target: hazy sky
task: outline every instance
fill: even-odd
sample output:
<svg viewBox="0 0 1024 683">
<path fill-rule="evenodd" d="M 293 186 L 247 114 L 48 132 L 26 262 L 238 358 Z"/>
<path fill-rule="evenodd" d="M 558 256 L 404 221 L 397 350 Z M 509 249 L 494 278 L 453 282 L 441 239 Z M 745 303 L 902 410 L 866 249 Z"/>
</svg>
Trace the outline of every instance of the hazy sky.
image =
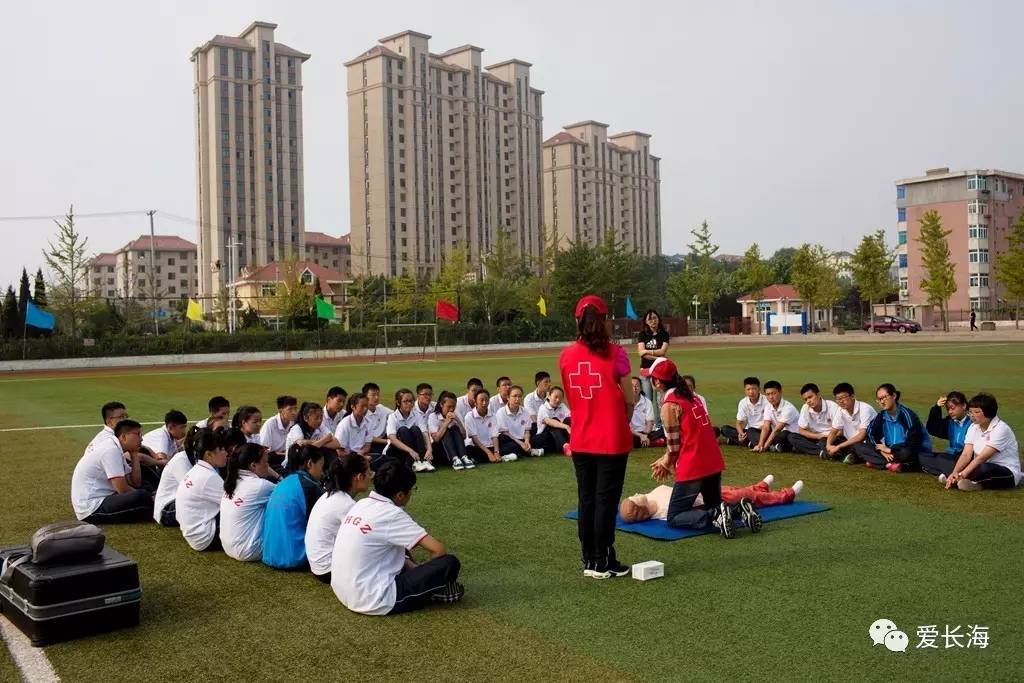
<svg viewBox="0 0 1024 683">
<path fill-rule="evenodd" d="M 533 63 L 532 85 L 544 90 L 545 138 L 570 122 L 593 118 L 610 124 L 612 132 L 635 129 L 652 133 L 652 152 L 662 157 L 663 251 L 686 252 L 691 228 L 707 218 L 723 252 L 739 253 L 756 239 L 765 251 L 813 240 L 832 248 L 852 248 L 866 231 L 895 227 L 894 180 L 938 166 L 1024 171 L 1024 103 L 1019 52 L 1024 2 L 571 2 L 522 0 L 510 3 L 399 1 L 380 2 L 92 2 L 12 3 L 5 11 L 4 63 L 9 65 L 0 112 L 0 216 L 61 214 L 71 202 L 79 213 L 156 209 L 194 219 L 196 202 L 191 50 L 216 34 L 236 35 L 254 19 L 278 23 L 277 40 L 313 55 L 304 67 L 306 228 L 341 235 L 349 230 L 344 62 L 372 46 L 379 38 L 408 28 L 433 35 L 432 52 L 471 42 L 485 49 L 484 64 L 515 57 Z M 49 221 L 0 221 L 6 240 L 0 255 L 0 286 L 41 265 L 41 250 L 56 228 Z M 80 220 L 92 252 L 112 250 L 149 229 L 146 216 Z M 157 216 L 157 231 L 195 239 L 195 226 Z"/>
</svg>

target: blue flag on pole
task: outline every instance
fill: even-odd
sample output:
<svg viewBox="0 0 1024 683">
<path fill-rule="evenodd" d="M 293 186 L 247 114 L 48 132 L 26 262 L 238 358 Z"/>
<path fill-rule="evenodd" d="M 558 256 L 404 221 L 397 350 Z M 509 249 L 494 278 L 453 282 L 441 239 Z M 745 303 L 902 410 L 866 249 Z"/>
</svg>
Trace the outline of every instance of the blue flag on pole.
<svg viewBox="0 0 1024 683">
<path fill-rule="evenodd" d="M 52 314 L 38 307 L 30 300 L 27 302 L 26 317 L 26 324 L 37 328 L 51 330 L 55 329 L 55 319 Z"/>
<path fill-rule="evenodd" d="M 631 296 L 627 296 L 625 304 L 625 313 L 626 317 L 632 320 L 637 320 L 638 317 L 634 309 L 632 301 Z"/>
</svg>

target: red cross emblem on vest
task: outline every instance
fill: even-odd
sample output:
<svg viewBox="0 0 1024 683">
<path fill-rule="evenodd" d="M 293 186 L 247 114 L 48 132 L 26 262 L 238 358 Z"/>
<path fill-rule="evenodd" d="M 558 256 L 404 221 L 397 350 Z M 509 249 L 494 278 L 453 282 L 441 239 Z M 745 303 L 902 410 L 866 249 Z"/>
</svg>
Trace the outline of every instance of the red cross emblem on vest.
<svg viewBox="0 0 1024 683">
<path fill-rule="evenodd" d="M 589 361 L 581 361 L 578 365 L 576 371 L 568 374 L 570 386 L 578 392 L 583 399 L 589 399 L 593 398 L 593 389 L 602 387 L 602 380 L 601 375 L 593 371 Z"/>
<path fill-rule="evenodd" d="M 708 425 L 709 421 L 708 414 L 698 402 L 692 409 L 692 413 L 695 419 L 702 425 Z"/>
</svg>

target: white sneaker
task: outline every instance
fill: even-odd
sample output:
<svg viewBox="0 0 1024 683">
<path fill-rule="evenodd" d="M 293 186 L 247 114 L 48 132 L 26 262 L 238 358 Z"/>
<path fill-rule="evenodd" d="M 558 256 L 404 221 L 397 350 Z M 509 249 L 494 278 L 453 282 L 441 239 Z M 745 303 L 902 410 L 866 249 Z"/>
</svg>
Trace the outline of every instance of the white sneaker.
<svg viewBox="0 0 1024 683">
<path fill-rule="evenodd" d="M 772 474 L 768 474 L 762 479 L 763 483 L 764 483 L 770 487 L 774 482 L 774 477 Z"/>
<path fill-rule="evenodd" d="M 463 469 L 464 467 L 462 460 L 457 457 L 453 458 L 451 463 L 452 469 L 457 471 Z"/>
<path fill-rule="evenodd" d="M 475 464 L 474 462 L 468 455 L 463 457 L 462 461 L 464 469 L 475 469 Z"/>
<path fill-rule="evenodd" d="M 430 461 L 422 461 L 423 467 L 423 471 L 430 472 L 436 471 L 436 469 Z"/>
<path fill-rule="evenodd" d="M 415 460 L 413 466 L 414 472 L 423 472 L 425 468 L 424 467 L 425 463 L 420 460 Z"/>
<path fill-rule="evenodd" d="M 536 457 L 543 456 L 544 454 L 544 449 L 538 448 L 533 448 L 535 449 L 531 449 L 531 456 Z"/>
<path fill-rule="evenodd" d="M 802 480 L 798 480 L 793 484 L 792 488 L 795 496 L 800 495 L 804 487 L 804 483 Z"/>
<path fill-rule="evenodd" d="M 969 479 L 963 478 L 959 478 L 957 481 L 957 486 L 960 491 L 978 491 L 983 489 L 982 485 Z"/>
<path fill-rule="evenodd" d="M 513 462 L 517 460 L 516 454 L 511 453 L 506 455 L 502 455 L 500 459 L 503 462 Z"/>
<path fill-rule="evenodd" d="M 947 481 L 947 477 L 945 474 L 942 474 L 938 475 L 938 481 L 941 485 L 945 485 Z"/>
</svg>

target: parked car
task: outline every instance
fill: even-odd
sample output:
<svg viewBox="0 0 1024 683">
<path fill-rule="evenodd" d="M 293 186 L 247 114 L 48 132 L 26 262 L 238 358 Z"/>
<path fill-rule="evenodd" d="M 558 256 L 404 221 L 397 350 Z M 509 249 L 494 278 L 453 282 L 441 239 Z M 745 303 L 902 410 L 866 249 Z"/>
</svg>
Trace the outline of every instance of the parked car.
<svg viewBox="0 0 1024 683">
<path fill-rule="evenodd" d="M 915 321 L 894 316 L 881 316 L 874 319 L 874 330 L 878 333 L 883 333 L 889 331 L 895 331 L 899 333 L 916 333 L 922 329 L 921 325 Z M 861 329 L 868 331 L 871 327 L 871 321 L 865 321 Z"/>
</svg>

